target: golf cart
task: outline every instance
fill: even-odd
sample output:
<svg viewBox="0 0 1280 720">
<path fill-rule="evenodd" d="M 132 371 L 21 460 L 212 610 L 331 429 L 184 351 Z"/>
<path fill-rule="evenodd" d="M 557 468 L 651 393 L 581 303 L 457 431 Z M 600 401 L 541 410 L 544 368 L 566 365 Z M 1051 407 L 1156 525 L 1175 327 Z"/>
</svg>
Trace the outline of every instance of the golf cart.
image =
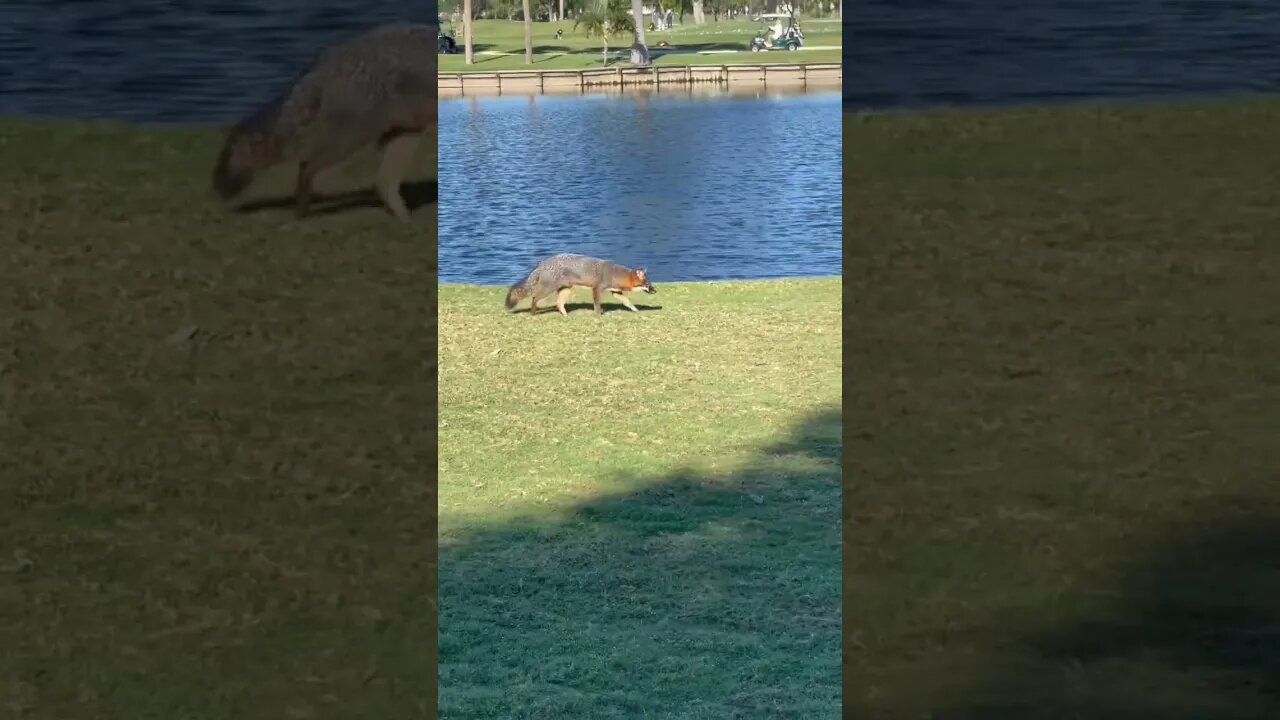
<svg viewBox="0 0 1280 720">
<path fill-rule="evenodd" d="M 458 46 L 453 36 L 453 32 L 452 21 L 446 21 L 438 19 L 438 54 L 455 54 L 459 51 Z"/>
<path fill-rule="evenodd" d="M 765 13 L 755 18 L 756 21 L 769 23 L 760 34 L 753 38 L 750 43 L 750 50 L 754 52 L 783 50 L 788 51 L 793 51 L 803 46 L 803 34 L 798 21 L 793 13 Z"/>
</svg>

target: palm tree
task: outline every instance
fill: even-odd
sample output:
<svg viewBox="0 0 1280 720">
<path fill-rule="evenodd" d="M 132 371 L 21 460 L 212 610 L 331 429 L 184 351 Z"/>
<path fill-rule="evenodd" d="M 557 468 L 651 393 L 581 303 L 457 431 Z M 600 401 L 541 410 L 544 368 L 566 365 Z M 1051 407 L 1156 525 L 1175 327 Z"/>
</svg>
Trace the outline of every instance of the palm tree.
<svg viewBox="0 0 1280 720">
<path fill-rule="evenodd" d="M 580 26 L 589 38 L 598 38 L 603 42 L 602 63 L 607 65 L 609 37 L 618 35 L 634 30 L 634 22 L 630 12 L 620 3 L 626 0 L 598 0 L 593 6 L 579 13 L 576 17 L 574 27 L 576 31 Z"/>
<path fill-rule="evenodd" d="M 636 43 L 642 46 L 646 46 L 643 10 L 643 0 L 631 0 L 631 9 L 636 29 Z"/>
<path fill-rule="evenodd" d="M 524 31 L 525 53 L 525 64 L 533 64 L 533 52 L 531 28 L 532 28 L 531 9 L 531 4 L 530 0 L 523 0 Z"/>
<path fill-rule="evenodd" d="M 472 4 L 471 0 L 463 0 L 463 29 L 465 53 L 465 63 L 468 65 L 473 64 L 472 9 Z"/>
</svg>

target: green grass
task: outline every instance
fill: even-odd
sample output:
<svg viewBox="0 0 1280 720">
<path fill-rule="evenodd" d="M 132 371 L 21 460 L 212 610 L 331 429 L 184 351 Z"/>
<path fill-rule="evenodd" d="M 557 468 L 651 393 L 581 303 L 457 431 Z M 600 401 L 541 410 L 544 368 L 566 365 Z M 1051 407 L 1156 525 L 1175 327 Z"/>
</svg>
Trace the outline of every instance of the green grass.
<svg viewBox="0 0 1280 720">
<path fill-rule="evenodd" d="M 844 522 L 846 713 L 862 718 L 1280 718 L 1280 364 L 1280 191 L 1274 158 L 1280 150 L 1280 99 L 1260 97 L 1209 101 L 845 115 L 845 331 L 850 392 Z"/>
<path fill-rule="evenodd" d="M 283 718 L 424 717 L 434 694 L 434 377 L 435 220 L 433 143 L 425 143 L 418 193 L 432 196 L 407 228 L 379 209 L 363 208 L 296 221 L 289 208 L 237 213 L 212 200 L 207 181 L 222 137 L 209 128 L 147 129 L 110 124 L 6 120 L 0 123 L 0 306 L 0 636 L 0 715 L 9 718 Z M 367 155 L 321 182 L 331 191 L 369 184 Z M 255 191 L 267 197 L 289 188 L 284 167 Z"/>
<path fill-rule="evenodd" d="M 840 703 L 837 533 L 841 372 L 838 279 L 666 284 L 656 277 L 657 295 L 636 294 L 637 314 L 617 308 L 596 319 L 584 291 L 570 317 L 503 310 L 504 288 L 445 285 L 440 289 L 440 536 L 441 540 L 440 691 L 442 716 L 462 718 L 835 718 Z"/>
<path fill-rule="evenodd" d="M 834 20 L 802 20 L 806 45 L 821 49 L 756 53 L 747 51 L 748 44 L 762 24 L 749 21 L 710 22 L 702 26 L 687 24 L 667 32 L 646 32 L 646 40 L 654 56 L 654 65 L 723 65 L 766 63 L 840 63 L 840 50 L 823 48 L 839 48 L 842 38 L 839 22 Z M 440 56 L 440 72 L 584 69 L 602 67 L 601 43 L 574 30 L 572 20 L 549 23 L 533 23 L 534 64 L 525 65 L 523 23 L 518 21 L 482 20 L 475 23 L 474 38 L 476 54 L 472 65 L 466 65 L 464 54 Z M 610 38 L 611 65 L 617 62 L 618 53 L 625 53 L 630 45 L 630 36 Z M 556 41 L 554 35 L 557 29 L 564 29 L 564 37 Z M 456 39 L 461 43 L 461 27 L 455 27 Z M 701 51 L 736 51 L 695 54 Z M 658 47 L 664 41 L 671 47 Z"/>
</svg>

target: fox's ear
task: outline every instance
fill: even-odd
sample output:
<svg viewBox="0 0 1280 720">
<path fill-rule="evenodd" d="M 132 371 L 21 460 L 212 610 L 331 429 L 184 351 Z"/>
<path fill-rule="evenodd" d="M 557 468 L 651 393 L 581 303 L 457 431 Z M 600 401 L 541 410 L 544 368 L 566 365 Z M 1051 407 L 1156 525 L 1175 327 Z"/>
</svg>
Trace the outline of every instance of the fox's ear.
<svg viewBox="0 0 1280 720">
<path fill-rule="evenodd" d="M 646 268 L 642 267 L 636 269 L 637 274 L 641 276 L 646 276 L 647 272 Z"/>
</svg>

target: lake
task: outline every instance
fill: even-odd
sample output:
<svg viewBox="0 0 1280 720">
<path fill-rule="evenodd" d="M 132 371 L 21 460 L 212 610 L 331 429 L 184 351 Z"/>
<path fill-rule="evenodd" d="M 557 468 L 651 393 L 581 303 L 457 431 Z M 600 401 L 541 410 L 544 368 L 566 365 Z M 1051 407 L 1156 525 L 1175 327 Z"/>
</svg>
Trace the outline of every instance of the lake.
<svg viewBox="0 0 1280 720">
<path fill-rule="evenodd" d="M 89 1 L 5 0 L 0 3 L 0 114 L 75 116 L 140 121 L 231 121 L 271 98 L 311 60 L 321 48 L 367 26 L 390 21 L 435 22 L 435 2 L 336 2 L 332 0 L 277 0 L 261 3 L 203 0 L 93 2 Z"/>
<path fill-rule="evenodd" d="M 996 104 L 1146 96 L 1198 95 L 1280 90 L 1280 2 L 1261 0 L 995 0 L 980 3 L 949 0 L 862 0 L 851 4 L 844 18 L 844 88 L 846 109 L 868 109 L 947 105 Z"/>
<path fill-rule="evenodd" d="M 846 106 L 884 108 L 923 105 L 1020 102 L 1161 94 L 1195 94 L 1280 89 L 1280 4 L 1271 0 L 999 0 L 977 3 L 954 0 L 859 0 L 846 9 L 844 47 Z M 224 0 L 124 1 L 116 2 L 6 0 L 0 4 L 0 114 L 80 116 L 147 121 L 228 121 L 269 98 L 323 46 L 366 25 L 399 19 L 430 22 L 436 15 L 434 2 L 283 0 L 259 4 Z"/>
<path fill-rule="evenodd" d="M 648 269 L 655 282 L 826 275 L 841 273 L 841 120 L 839 91 L 812 94 L 665 91 L 654 93 L 469 97 L 440 101 L 439 200 L 440 281 L 505 285 L 525 275 L 542 257 L 559 252 L 581 252 Z"/>
</svg>

